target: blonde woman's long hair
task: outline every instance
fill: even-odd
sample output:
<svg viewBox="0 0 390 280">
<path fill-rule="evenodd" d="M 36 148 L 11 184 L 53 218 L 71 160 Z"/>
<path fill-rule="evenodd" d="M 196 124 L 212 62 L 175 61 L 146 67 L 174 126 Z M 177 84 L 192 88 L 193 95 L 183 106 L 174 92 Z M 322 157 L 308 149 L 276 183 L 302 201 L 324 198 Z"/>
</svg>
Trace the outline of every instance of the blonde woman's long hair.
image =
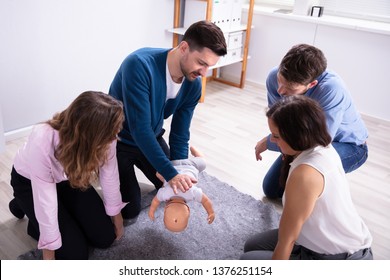
<svg viewBox="0 0 390 280">
<path fill-rule="evenodd" d="M 124 119 L 123 107 L 121 102 L 102 92 L 86 91 L 81 94 L 71 103 L 67 109 L 55 115 L 51 120 L 47 121 L 49 125 L 59 132 L 59 144 L 56 148 L 55 152 L 55 156 L 62 165 L 69 181 L 72 187 L 76 188 L 85 189 L 89 187 L 92 181 L 96 179 L 100 166 L 106 162 L 109 145 L 116 139 L 117 134 L 122 127 Z"/>
</svg>

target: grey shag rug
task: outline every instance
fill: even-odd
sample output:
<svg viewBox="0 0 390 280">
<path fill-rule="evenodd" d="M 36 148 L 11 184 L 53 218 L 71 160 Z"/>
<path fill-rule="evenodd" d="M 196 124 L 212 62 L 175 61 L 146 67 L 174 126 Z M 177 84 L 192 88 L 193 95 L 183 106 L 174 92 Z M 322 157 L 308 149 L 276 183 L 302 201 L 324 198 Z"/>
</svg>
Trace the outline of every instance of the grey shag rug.
<svg viewBox="0 0 390 280">
<path fill-rule="evenodd" d="M 125 235 L 121 240 L 117 241 L 108 249 L 91 249 L 90 259 L 97 260 L 219 260 L 238 259 L 243 252 L 244 243 L 253 234 L 278 227 L 280 216 L 275 209 L 274 205 L 270 203 L 264 203 L 238 191 L 233 187 L 204 172 L 199 174 L 198 185 L 211 200 L 216 214 L 215 220 L 210 226 L 207 222 L 207 214 L 201 204 L 196 202 L 189 202 L 191 214 L 187 229 L 179 233 L 173 233 L 165 229 L 163 222 L 163 215 L 164 203 L 161 203 L 155 214 L 156 219 L 153 223 L 148 216 L 149 206 L 156 192 L 155 191 L 143 195 L 143 209 L 137 219 L 125 221 Z M 41 252 L 36 249 L 19 256 L 18 259 L 42 259 Z"/>
</svg>

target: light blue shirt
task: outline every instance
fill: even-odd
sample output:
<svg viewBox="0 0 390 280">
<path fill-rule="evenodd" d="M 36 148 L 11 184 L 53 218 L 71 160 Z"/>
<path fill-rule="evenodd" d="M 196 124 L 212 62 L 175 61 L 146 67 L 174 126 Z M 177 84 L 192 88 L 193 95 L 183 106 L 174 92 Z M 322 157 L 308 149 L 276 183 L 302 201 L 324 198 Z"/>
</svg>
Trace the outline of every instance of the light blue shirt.
<svg viewBox="0 0 390 280">
<path fill-rule="evenodd" d="M 304 95 L 317 101 L 323 109 L 327 120 L 328 131 L 334 142 L 352 143 L 358 145 L 364 144 L 368 136 L 368 131 L 359 113 L 355 107 L 350 94 L 341 78 L 335 73 L 327 70 L 317 78 L 318 84 L 307 91 Z M 283 97 L 277 92 L 278 86 L 277 77 L 278 67 L 274 67 L 271 71 L 267 78 L 266 84 L 267 90 L 268 106 L 270 107 L 278 100 Z M 269 141 L 270 137 L 268 137 L 267 145 L 269 150 L 278 150 L 275 144 Z"/>
</svg>

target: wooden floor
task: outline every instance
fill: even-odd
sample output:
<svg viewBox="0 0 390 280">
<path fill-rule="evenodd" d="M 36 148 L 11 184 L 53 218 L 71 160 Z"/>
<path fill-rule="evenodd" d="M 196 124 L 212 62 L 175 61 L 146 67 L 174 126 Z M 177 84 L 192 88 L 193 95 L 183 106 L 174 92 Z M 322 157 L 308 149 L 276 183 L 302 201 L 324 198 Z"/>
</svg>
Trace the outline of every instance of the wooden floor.
<svg viewBox="0 0 390 280">
<path fill-rule="evenodd" d="M 259 162 L 255 160 L 254 149 L 256 142 L 269 132 L 265 116 L 266 100 L 265 91 L 257 86 L 247 84 L 244 90 L 239 89 L 211 81 L 207 86 L 205 102 L 198 105 L 193 120 L 191 130 L 191 144 L 197 147 L 204 153 L 207 164 L 206 172 L 228 183 L 244 193 L 265 201 L 261 187 L 262 179 L 275 158 L 277 153 L 267 151 L 263 156 L 263 161 Z M 351 185 L 351 191 L 354 202 L 360 214 L 367 224 L 374 238 L 373 245 L 374 258 L 390 260 L 390 128 L 390 122 L 375 119 L 371 117 L 363 116 L 369 131 L 369 159 L 359 170 L 347 175 Z M 11 188 L 9 184 L 10 170 L 14 156 L 17 150 L 24 142 L 26 137 L 7 142 L 5 151 L 0 157 L 0 259 L 15 259 L 19 255 L 36 246 L 36 242 L 26 235 L 26 219 L 18 220 L 9 213 L 8 203 L 12 196 Z M 140 175 L 140 182 L 148 183 L 144 177 Z M 169 132 L 169 119 L 166 124 L 166 128 Z M 275 205 L 279 211 L 281 206 Z"/>
</svg>

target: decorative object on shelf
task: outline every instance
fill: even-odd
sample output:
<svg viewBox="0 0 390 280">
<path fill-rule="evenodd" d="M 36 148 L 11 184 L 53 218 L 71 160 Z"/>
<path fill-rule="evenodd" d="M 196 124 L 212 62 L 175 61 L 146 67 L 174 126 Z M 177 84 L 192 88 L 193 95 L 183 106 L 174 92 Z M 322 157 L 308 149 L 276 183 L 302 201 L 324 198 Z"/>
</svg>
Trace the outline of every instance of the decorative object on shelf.
<svg viewBox="0 0 390 280">
<path fill-rule="evenodd" d="M 311 10 L 311 14 L 310 15 L 314 17 L 321 17 L 323 13 L 323 6 L 312 6 Z"/>
</svg>

